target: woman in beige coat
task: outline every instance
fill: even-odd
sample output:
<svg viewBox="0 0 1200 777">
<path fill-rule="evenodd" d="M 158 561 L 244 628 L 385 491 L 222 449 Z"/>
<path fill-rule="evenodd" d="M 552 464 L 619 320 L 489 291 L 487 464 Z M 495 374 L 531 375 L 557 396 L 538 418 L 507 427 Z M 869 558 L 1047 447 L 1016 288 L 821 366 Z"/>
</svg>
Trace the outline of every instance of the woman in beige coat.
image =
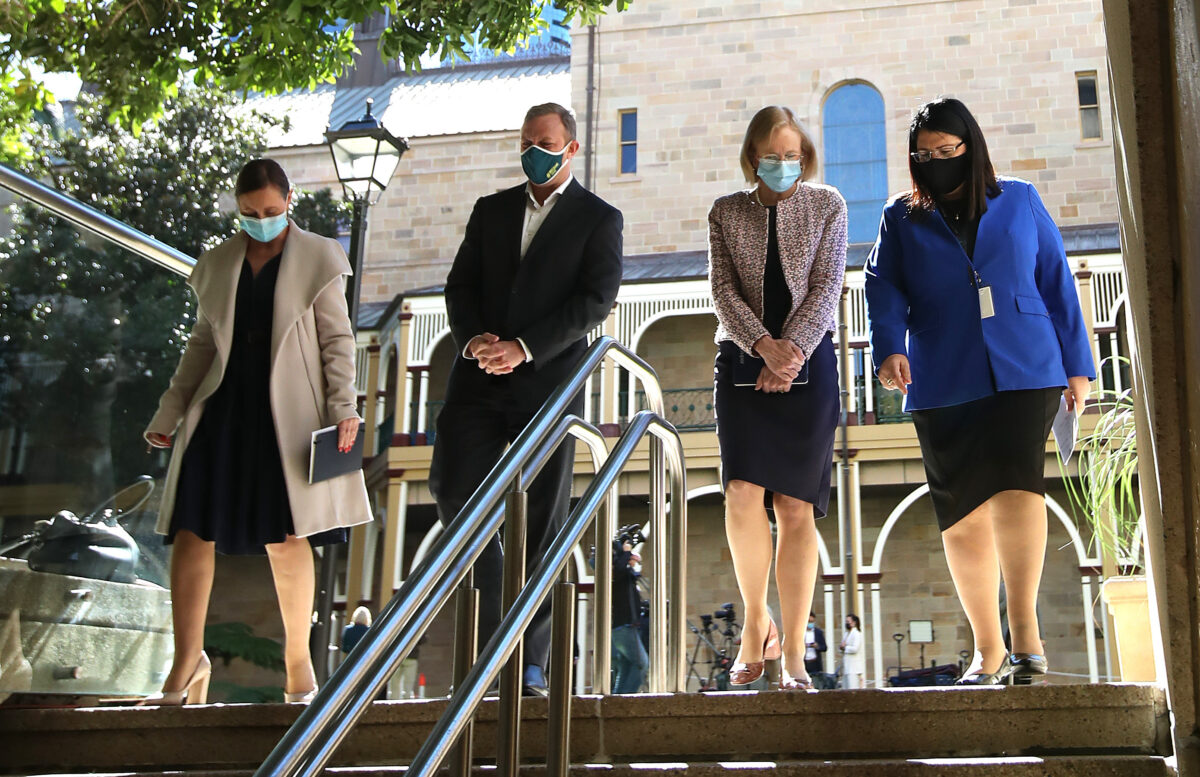
<svg viewBox="0 0 1200 777">
<path fill-rule="evenodd" d="M 204 703 L 211 666 L 203 651 L 203 632 L 213 579 L 215 551 L 230 554 L 265 553 L 270 561 L 284 626 L 287 701 L 309 701 L 316 692 L 315 679 L 308 646 L 315 582 L 311 545 L 345 541 L 346 527 L 370 521 L 371 514 L 361 471 L 310 485 L 307 476 L 311 432 L 336 423 L 341 451 L 349 451 L 358 433 L 354 363 L 355 345 L 344 295 L 344 278 L 351 270 L 339 243 L 301 230 L 287 217 L 291 188 L 280 165 L 266 159 L 249 162 L 240 172 L 235 189 L 243 231 L 200 257 L 189 281 L 198 299 L 198 317 L 179 365 L 144 436 L 151 445 L 168 448 L 177 437 L 167 474 L 157 530 L 173 545 L 171 572 L 175 655 L 161 693 L 146 701 L 161 704 Z"/>
</svg>

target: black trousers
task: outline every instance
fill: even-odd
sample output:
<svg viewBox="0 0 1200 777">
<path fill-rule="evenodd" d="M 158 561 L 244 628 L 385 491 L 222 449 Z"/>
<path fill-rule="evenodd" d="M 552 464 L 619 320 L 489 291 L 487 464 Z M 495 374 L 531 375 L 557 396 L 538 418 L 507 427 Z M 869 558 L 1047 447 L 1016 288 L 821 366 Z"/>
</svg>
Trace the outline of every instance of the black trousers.
<svg viewBox="0 0 1200 777">
<path fill-rule="evenodd" d="M 507 447 L 527 426 L 535 413 L 517 408 L 507 390 L 501 389 L 486 396 L 474 397 L 467 401 L 449 400 L 439 415 L 429 481 L 442 526 L 449 526 L 482 481 L 493 468 Z M 565 522 L 569 506 L 574 457 L 574 440 L 569 436 L 545 465 L 528 489 L 527 512 L 526 559 L 527 578 Z M 479 643 L 481 649 L 494 634 L 500 622 L 503 569 L 503 552 L 500 535 L 495 535 L 489 542 L 475 564 L 475 585 L 480 590 Z M 524 664 L 545 668 L 550 646 L 550 600 L 548 596 L 526 632 L 524 643 Z M 577 397 L 570 411 L 582 415 L 583 397 Z"/>
</svg>

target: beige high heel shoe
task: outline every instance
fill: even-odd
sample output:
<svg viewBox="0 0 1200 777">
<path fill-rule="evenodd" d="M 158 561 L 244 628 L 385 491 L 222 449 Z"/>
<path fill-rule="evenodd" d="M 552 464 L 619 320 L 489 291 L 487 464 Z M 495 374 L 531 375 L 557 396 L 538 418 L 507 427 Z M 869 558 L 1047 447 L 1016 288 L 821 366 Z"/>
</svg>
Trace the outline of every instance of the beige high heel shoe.
<svg viewBox="0 0 1200 777">
<path fill-rule="evenodd" d="M 206 654 L 202 650 L 200 657 L 194 670 L 182 689 L 174 691 L 162 691 L 147 697 L 140 702 L 138 706 L 181 706 L 185 704 L 205 704 L 211 675 L 212 665 Z"/>
</svg>

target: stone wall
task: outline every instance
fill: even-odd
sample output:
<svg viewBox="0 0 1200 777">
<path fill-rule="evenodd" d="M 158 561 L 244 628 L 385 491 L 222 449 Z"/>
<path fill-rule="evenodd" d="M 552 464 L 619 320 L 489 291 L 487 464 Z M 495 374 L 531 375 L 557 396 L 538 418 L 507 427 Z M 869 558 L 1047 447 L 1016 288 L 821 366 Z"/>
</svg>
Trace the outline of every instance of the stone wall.
<svg viewBox="0 0 1200 777">
<path fill-rule="evenodd" d="M 748 120 L 759 107 L 775 103 L 792 107 L 811 129 L 820 149 L 823 101 L 840 84 L 865 80 L 881 93 L 885 105 L 889 192 L 908 188 L 906 130 L 912 108 L 941 94 L 963 99 L 981 122 L 997 172 L 1025 177 L 1035 182 L 1060 226 L 1116 221 L 1114 166 L 1107 110 L 1102 110 L 1102 140 L 1082 143 L 1075 77 L 1076 71 L 1097 71 L 1100 106 L 1108 105 L 1103 27 L 1100 0 L 1046 3 L 981 0 L 931 5 L 900 0 L 805 3 L 802 7 L 779 2 L 729 3 L 718 0 L 651 0 L 633 5 L 628 12 L 603 17 L 597 30 L 596 191 L 626 212 L 625 251 L 630 254 L 704 248 L 706 211 L 714 198 L 745 185 L 736 159 Z M 618 175 L 618 111 L 638 110 L 638 169 L 636 175 Z M 577 32 L 571 59 L 576 112 L 586 109 L 587 35 Z"/>
</svg>

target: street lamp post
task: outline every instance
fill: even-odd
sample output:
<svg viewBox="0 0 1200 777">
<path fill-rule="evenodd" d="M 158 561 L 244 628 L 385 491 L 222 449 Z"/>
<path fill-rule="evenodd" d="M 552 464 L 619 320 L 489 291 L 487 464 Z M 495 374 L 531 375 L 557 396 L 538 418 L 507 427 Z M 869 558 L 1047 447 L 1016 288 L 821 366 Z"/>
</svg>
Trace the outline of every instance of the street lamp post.
<svg viewBox="0 0 1200 777">
<path fill-rule="evenodd" d="M 357 319 L 365 250 L 368 208 L 376 203 L 389 183 L 401 157 L 409 149 L 406 141 L 391 134 L 372 113 L 373 101 L 368 98 L 364 115 L 359 119 L 348 121 L 336 130 L 329 128 L 325 134 L 344 195 L 353 205 L 349 252 L 352 274 L 346 290 L 347 303 L 352 330 L 357 332 Z M 317 594 L 317 619 L 313 629 L 312 650 L 317 683 L 324 683 L 327 678 L 329 654 L 331 646 L 331 613 L 339 545 L 327 545 L 322 555 Z"/>
</svg>

